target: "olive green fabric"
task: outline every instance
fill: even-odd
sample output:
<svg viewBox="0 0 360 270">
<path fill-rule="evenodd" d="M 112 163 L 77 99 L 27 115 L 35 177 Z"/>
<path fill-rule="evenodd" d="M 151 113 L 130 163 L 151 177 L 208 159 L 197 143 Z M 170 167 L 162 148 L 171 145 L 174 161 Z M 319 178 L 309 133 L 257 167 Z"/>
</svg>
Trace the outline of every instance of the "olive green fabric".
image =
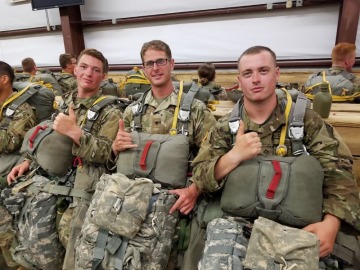
<svg viewBox="0 0 360 270">
<path fill-rule="evenodd" d="M 222 210 L 237 216 L 254 218 L 261 216 L 277 221 L 287 225 L 298 227 L 302 227 L 322 220 L 322 187 L 324 175 L 322 167 L 314 157 L 304 154 L 297 157 L 259 156 L 252 160 L 246 161 L 241 164 L 229 174 L 222 193 L 221 202 Z M 272 188 L 277 175 L 279 178 L 277 187 Z M 242 196 L 238 195 L 240 190 L 245 190 L 248 192 L 242 192 Z M 299 193 L 298 190 L 307 190 L 303 193 Z M 272 190 L 274 194 L 269 194 Z"/>
<path fill-rule="evenodd" d="M 180 188 L 185 186 L 187 178 L 189 150 L 189 143 L 187 137 L 179 134 L 174 136 L 158 134 L 153 134 L 139 133 L 135 131 L 131 133 L 132 135 L 132 142 L 138 146 L 137 148 L 130 149 L 120 152 L 117 161 L 117 172 L 122 173 L 130 178 L 134 178 L 136 176 L 149 178 L 165 187 Z M 144 149 L 148 141 L 153 141 L 146 155 Z M 145 162 L 143 167 L 140 164 L 143 157 Z"/>
<path fill-rule="evenodd" d="M 57 132 L 52 129 L 53 123 L 51 120 L 46 120 L 28 131 L 25 136 L 20 152 L 21 154 L 25 153 L 43 169 L 50 175 L 55 176 L 62 176 L 66 174 L 69 168 L 71 168 L 74 157 L 72 154 L 73 141 L 68 137 Z"/>
</svg>

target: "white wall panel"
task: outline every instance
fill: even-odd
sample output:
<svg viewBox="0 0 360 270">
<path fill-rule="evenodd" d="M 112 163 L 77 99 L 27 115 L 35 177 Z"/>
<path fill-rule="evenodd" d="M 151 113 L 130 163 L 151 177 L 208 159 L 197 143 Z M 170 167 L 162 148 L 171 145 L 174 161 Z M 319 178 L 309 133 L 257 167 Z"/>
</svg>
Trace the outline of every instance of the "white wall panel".
<svg viewBox="0 0 360 270">
<path fill-rule="evenodd" d="M 334 45 L 337 27 L 338 7 L 321 7 L 281 11 L 270 11 L 259 14 L 250 14 L 238 16 L 229 16 L 210 20 L 202 19 L 183 21 L 172 21 L 171 24 L 161 23 L 121 27 L 96 28 L 85 32 L 85 43 L 87 47 L 97 48 L 103 52 L 111 64 L 133 64 L 140 63 L 139 51 L 144 42 L 154 39 L 162 39 L 170 45 L 176 62 L 230 61 L 236 60 L 242 52 L 250 46 L 259 45 L 270 46 L 277 54 L 279 59 L 297 59 L 328 58 Z"/>
<path fill-rule="evenodd" d="M 0 60 L 4 61 L 8 63 L 13 66 L 21 67 L 21 60 L 27 57 L 32 57 L 35 61 L 38 66 L 59 66 L 59 55 L 64 52 L 64 47 L 62 35 L 61 33 L 54 33 L 46 35 L 39 35 L 35 37 L 17 37 L 2 39 L 0 37 Z"/>
</svg>

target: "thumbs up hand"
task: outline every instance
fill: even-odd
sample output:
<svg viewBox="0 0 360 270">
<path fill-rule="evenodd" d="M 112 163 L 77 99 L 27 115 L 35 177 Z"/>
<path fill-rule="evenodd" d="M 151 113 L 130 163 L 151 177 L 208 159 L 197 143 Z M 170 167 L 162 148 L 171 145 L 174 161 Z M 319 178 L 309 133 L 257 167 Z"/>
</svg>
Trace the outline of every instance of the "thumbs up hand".
<svg viewBox="0 0 360 270">
<path fill-rule="evenodd" d="M 82 133 L 82 132 L 81 128 L 77 125 L 76 120 L 76 115 L 73 108 L 72 104 L 69 108 L 69 115 L 63 114 L 65 113 L 59 113 L 56 117 L 53 124 L 53 129 L 59 133 L 65 135 L 69 137 L 76 143 L 80 146 L 80 137 Z"/>
<path fill-rule="evenodd" d="M 112 149 L 115 155 L 118 155 L 119 153 L 120 152 L 128 149 L 137 147 L 137 145 L 132 143 L 132 138 L 131 134 L 125 131 L 125 125 L 123 120 L 121 118 L 119 121 L 119 127 L 115 140 L 114 140 L 112 145 Z"/>
<path fill-rule="evenodd" d="M 262 144 L 261 143 L 260 138 L 258 135 L 258 133 L 254 132 L 244 133 L 244 124 L 242 120 L 240 120 L 240 125 L 236 136 L 236 140 L 235 143 L 233 147 L 230 151 L 233 156 L 233 157 L 238 163 L 238 164 L 242 162 L 243 161 L 251 159 L 257 156 L 261 151 Z"/>
</svg>

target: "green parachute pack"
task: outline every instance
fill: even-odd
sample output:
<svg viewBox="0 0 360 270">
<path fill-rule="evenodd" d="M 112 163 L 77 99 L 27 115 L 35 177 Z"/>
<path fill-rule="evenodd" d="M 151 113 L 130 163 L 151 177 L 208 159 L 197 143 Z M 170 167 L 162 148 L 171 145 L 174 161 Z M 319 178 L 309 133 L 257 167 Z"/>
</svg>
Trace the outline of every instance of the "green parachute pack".
<svg viewBox="0 0 360 270">
<path fill-rule="evenodd" d="M 320 91 L 320 86 L 323 82 L 327 83 L 329 87 L 329 91 L 332 95 L 333 102 L 343 102 L 352 101 L 360 97 L 360 92 L 354 92 L 352 80 L 356 79 L 354 75 L 345 70 L 338 74 L 333 74 L 328 70 L 313 74 L 307 81 L 304 86 L 304 91 L 307 97 L 312 100 L 314 97 L 314 95 Z"/>
</svg>

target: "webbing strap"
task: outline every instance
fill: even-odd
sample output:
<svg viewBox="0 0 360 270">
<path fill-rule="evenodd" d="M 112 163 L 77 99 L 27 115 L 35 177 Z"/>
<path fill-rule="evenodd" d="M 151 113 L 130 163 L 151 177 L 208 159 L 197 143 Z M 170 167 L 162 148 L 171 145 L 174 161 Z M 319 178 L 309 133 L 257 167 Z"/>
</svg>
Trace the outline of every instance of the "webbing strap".
<svg viewBox="0 0 360 270">
<path fill-rule="evenodd" d="M 183 81 L 180 81 L 180 86 L 178 96 L 177 105 L 175 109 L 174 115 L 172 123 L 172 126 L 169 132 L 170 135 L 176 135 L 177 133 L 177 128 L 176 130 L 177 124 L 177 123 L 180 107 L 181 99 L 183 92 Z"/>
<path fill-rule="evenodd" d="M 40 188 L 40 190 L 51 194 L 57 195 L 61 195 L 75 197 L 83 198 L 87 200 L 90 200 L 92 196 L 92 195 L 82 189 L 63 186 L 58 185 L 53 182 L 51 182 Z"/>
<path fill-rule="evenodd" d="M 125 237 L 124 236 L 120 247 L 116 253 L 115 256 L 114 266 L 116 270 L 121 270 L 123 269 L 124 259 L 125 252 L 128 245 L 129 239 Z"/>
<path fill-rule="evenodd" d="M 92 270 L 100 269 L 99 268 L 99 267 L 104 257 L 105 253 L 105 249 L 108 236 L 108 231 L 100 227 L 96 241 L 96 244 L 93 253 Z"/>
<path fill-rule="evenodd" d="M 180 105 L 180 109 L 178 117 L 180 121 L 181 126 L 178 129 L 183 135 L 188 136 L 188 124 L 190 120 L 191 108 L 191 106 L 195 97 L 199 90 L 199 88 L 197 84 L 193 82 L 190 89 L 189 90 L 186 94 L 184 94 Z"/>
<path fill-rule="evenodd" d="M 275 172 L 273 177 L 270 183 L 266 194 L 266 198 L 270 199 L 274 199 L 274 196 L 277 188 L 280 182 L 282 175 L 282 171 L 280 166 L 280 162 L 277 160 L 273 160 L 271 161 Z"/>
<path fill-rule="evenodd" d="M 96 100 L 95 100 L 90 109 L 87 111 L 86 116 L 83 121 L 81 125 L 82 129 L 88 132 L 90 132 L 94 123 L 99 115 L 99 111 L 107 105 L 111 103 L 114 103 L 118 98 L 114 96 L 101 96 Z"/>
<path fill-rule="evenodd" d="M 229 246 L 220 246 L 214 245 L 216 246 L 211 246 L 207 249 L 207 253 L 210 254 L 218 254 L 216 253 L 225 254 L 234 255 L 238 256 L 242 258 L 245 258 L 246 253 L 245 250 L 240 249 L 235 247 Z"/>
<path fill-rule="evenodd" d="M 139 163 L 139 167 L 140 165 L 141 170 L 146 170 L 146 160 L 149 150 L 151 146 L 154 142 L 153 140 L 148 140 L 150 141 L 147 141 L 142 152 L 141 157 Z"/>
</svg>

